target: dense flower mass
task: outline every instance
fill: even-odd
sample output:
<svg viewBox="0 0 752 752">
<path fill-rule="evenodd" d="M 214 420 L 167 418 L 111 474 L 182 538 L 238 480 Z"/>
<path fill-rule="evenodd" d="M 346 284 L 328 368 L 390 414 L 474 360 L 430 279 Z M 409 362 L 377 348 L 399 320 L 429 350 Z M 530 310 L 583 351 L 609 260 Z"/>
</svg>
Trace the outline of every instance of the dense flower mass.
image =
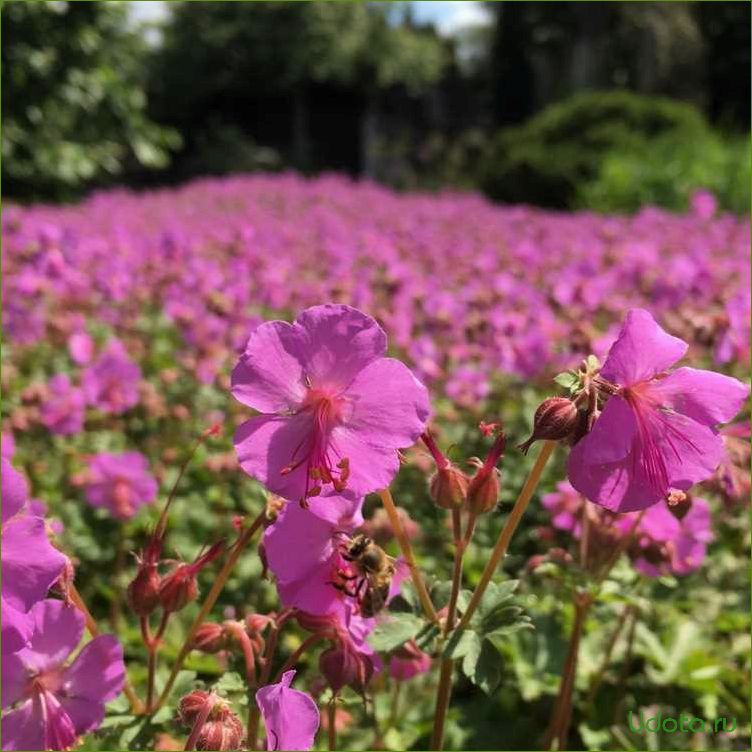
<svg viewBox="0 0 752 752">
<path fill-rule="evenodd" d="M 597 687 L 627 680 L 637 702 L 656 695 L 652 680 L 659 672 L 689 705 L 743 707 L 747 583 L 736 561 L 745 536 L 750 430 L 743 409 L 749 353 L 749 222 L 719 212 L 711 195 L 698 195 L 685 216 L 646 207 L 631 218 L 494 206 L 477 196 L 403 194 L 334 176 L 308 180 L 290 174 L 202 180 L 175 190 L 98 193 L 76 207 L 6 207 L 3 215 L 2 542 L 2 749 L 261 749 L 340 748 L 404 749 L 482 746 L 481 729 L 494 720 L 475 699 L 502 691 L 516 743 L 528 743 L 550 723 L 546 748 L 566 748 L 568 724 L 606 749 L 623 742 L 595 725 L 616 694 Z M 671 678 L 644 651 L 670 656 L 689 625 L 699 640 Z M 556 629 L 571 636 L 553 709 L 550 670 L 539 659 L 564 652 Z M 82 644 L 84 620 L 92 636 L 118 625 L 129 658 L 127 678 L 120 643 L 108 634 Z M 611 637 L 609 620 L 615 606 L 624 607 Z M 103 707 L 123 690 L 106 723 Z M 321 708 L 329 744 L 318 735 Z M 696 602 L 680 591 L 697 583 Z"/>
<path fill-rule="evenodd" d="M 749 394 L 749 386 L 722 374 L 686 367 L 667 372 L 687 351 L 687 343 L 666 333 L 646 310 L 634 309 L 628 313 L 623 327 L 598 376 L 612 393 L 592 431 L 573 448 L 569 460 L 568 472 L 571 483 L 588 498 L 614 511 L 623 512 L 646 508 L 667 497 L 672 489 L 687 490 L 696 483 L 711 477 L 723 459 L 723 441 L 715 427 L 736 417 Z"/>
<path fill-rule="evenodd" d="M 210 380 L 244 348 L 250 330 L 271 312 L 286 314 L 329 300 L 346 302 L 376 317 L 417 377 L 474 410 L 498 387 L 501 374 L 544 379 L 598 348 L 599 341 L 629 307 L 649 303 L 652 314 L 673 333 L 690 342 L 715 342 L 717 362 L 746 364 L 749 342 L 749 222 L 729 214 L 707 219 L 696 214 L 678 215 L 647 207 L 633 217 L 553 213 L 525 207 L 496 207 L 474 195 L 398 195 L 380 187 L 331 176 L 312 180 L 288 175 L 201 180 L 176 191 L 100 193 L 76 207 L 3 207 L 3 314 L 6 334 L 15 345 L 41 342 L 49 329 L 76 337 L 76 354 L 83 357 L 79 311 L 113 327 L 122 340 L 133 335 L 135 318 L 149 306 L 165 313 L 183 338 L 182 361 L 203 380 Z M 100 361 L 91 364 L 96 383 L 89 392 L 108 409 L 119 409 L 133 399 L 133 390 L 107 393 L 107 374 L 121 385 L 120 359 Z"/>
</svg>

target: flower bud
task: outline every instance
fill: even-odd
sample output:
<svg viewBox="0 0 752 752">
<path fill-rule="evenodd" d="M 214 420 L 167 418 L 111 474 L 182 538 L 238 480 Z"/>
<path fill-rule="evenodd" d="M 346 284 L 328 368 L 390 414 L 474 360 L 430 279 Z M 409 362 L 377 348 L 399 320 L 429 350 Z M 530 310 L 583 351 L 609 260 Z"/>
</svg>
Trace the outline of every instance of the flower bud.
<svg viewBox="0 0 752 752">
<path fill-rule="evenodd" d="M 438 468 L 430 481 L 429 488 L 431 497 L 437 506 L 446 509 L 455 509 L 460 507 L 466 502 L 469 479 L 465 473 L 449 462 L 445 467 Z"/>
<path fill-rule="evenodd" d="M 556 441 L 566 439 L 576 431 L 579 424 L 579 416 L 577 407 L 573 401 L 564 397 L 553 397 L 543 401 L 536 410 L 533 423 L 533 432 L 529 439 L 517 447 L 525 454 L 536 440 L 551 440 Z"/>
<path fill-rule="evenodd" d="M 221 650 L 226 649 L 228 641 L 226 631 L 223 625 L 211 622 L 205 622 L 197 629 L 192 642 L 192 648 L 202 652 L 211 654 L 219 652 Z"/>
<path fill-rule="evenodd" d="M 162 579 L 159 590 L 159 601 L 163 609 L 167 612 L 173 612 L 181 610 L 186 605 L 197 598 L 198 592 L 197 576 L 201 569 L 220 555 L 224 549 L 224 541 L 219 541 L 210 547 L 208 551 L 201 555 L 191 564 L 181 563 L 170 573 Z"/>
<path fill-rule="evenodd" d="M 431 498 L 437 506 L 446 509 L 456 509 L 462 506 L 466 500 L 468 483 L 468 477 L 446 458 L 439 449 L 430 433 L 426 431 L 421 437 L 434 459 L 437 470 L 430 480 L 429 487 Z"/>
<path fill-rule="evenodd" d="M 485 460 L 471 479 L 468 486 L 467 499 L 467 508 L 475 514 L 481 514 L 492 510 L 498 502 L 500 490 L 500 475 L 495 466 L 503 453 L 505 445 L 505 436 L 502 432 L 496 439 Z"/>
<path fill-rule="evenodd" d="M 167 612 L 178 612 L 189 603 L 196 599 L 198 595 L 198 587 L 194 571 L 190 564 L 179 564 L 172 572 L 164 577 L 159 588 L 159 601 L 163 609 Z"/>
<path fill-rule="evenodd" d="M 211 718 L 203 726 L 196 740 L 196 750 L 239 750 L 242 744 L 244 733 L 243 725 L 238 716 L 228 709 L 227 711 L 219 714 L 217 718 Z"/>
<path fill-rule="evenodd" d="M 203 690 L 194 690 L 180 699 L 178 707 L 179 720 L 187 727 L 191 727 L 208 702 L 211 693 Z"/>
<path fill-rule="evenodd" d="M 355 683 L 358 679 L 361 668 L 359 657 L 355 652 L 343 646 L 336 646 L 323 651 L 319 660 L 319 668 L 334 693 L 338 692 L 344 687 Z"/>
<path fill-rule="evenodd" d="M 130 607 L 137 616 L 148 616 L 157 607 L 159 600 L 160 583 L 161 579 L 157 571 L 157 565 L 144 562 L 139 567 L 137 574 L 127 588 L 127 600 Z"/>
</svg>

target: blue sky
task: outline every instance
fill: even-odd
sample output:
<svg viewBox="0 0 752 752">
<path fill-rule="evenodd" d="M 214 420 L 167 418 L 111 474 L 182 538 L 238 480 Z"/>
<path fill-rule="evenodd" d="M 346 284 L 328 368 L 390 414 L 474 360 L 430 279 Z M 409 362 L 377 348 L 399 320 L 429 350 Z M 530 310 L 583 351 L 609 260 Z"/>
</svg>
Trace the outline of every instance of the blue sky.
<svg viewBox="0 0 752 752">
<path fill-rule="evenodd" d="M 487 15 L 482 3 L 471 0 L 419 0 L 411 3 L 416 18 L 421 21 L 434 22 L 442 34 L 451 35 L 463 26 L 472 25 L 483 22 Z M 141 0 L 131 3 L 134 19 L 141 21 L 147 21 L 160 20 L 165 14 L 165 3 L 160 0 Z"/>
</svg>

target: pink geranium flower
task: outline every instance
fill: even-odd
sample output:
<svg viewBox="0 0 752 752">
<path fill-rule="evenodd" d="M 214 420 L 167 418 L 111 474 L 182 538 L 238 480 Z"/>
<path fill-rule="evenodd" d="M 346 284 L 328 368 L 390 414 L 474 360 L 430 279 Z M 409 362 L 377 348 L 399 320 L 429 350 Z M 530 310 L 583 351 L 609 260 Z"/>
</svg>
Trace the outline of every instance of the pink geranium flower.
<svg viewBox="0 0 752 752">
<path fill-rule="evenodd" d="M 88 403 L 106 413 L 121 414 L 137 404 L 139 400 L 138 388 L 141 377 L 141 371 L 138 365 L 131 360 L 122 344 L 119 340 L 111 340 L 107 347 L 89 367 L 83 372 L 82 385 Z"/>
<path fill-rule="evenodd" d="M 82 391 L 71 384 L 69 377 L 65 374 L 57 374 L 48 381 L 47 390 L 48 396 L 40 407 L 40 415 L 41 421 L 53 434 L 62 435 L 72 435 L 78 433 L 82 430 L 84 421 L 85 399 Z"/>
<path fill-rule="evenodd" d="M 327 498 L 313 498 L 310 502 L 310 511 L 303 510 L 297 503 L 287 503 L 275 523 L 266 530 L 264 537 L 264 550 L 269 567 L 276 577 L 279 594 L 284 607 L 296 607 L 310 615 L 338 614 L 343 621 L 348 600 L 352 600 L 331 584 L 337 580 L 337 573 L 348 565 L 341 557 L 341 548 L 347 536 L 362 524 L 361 501 L 338 497 Z"/>
<path fill-rule="evenodd" d="M 104 703 L 113 699 L 121 692 L 125 677 L 122 647 L 113 635 L 98 636 L 87 644 L 70 665 L 64 663 L 80 643 L 84 628 L 84 617 L 77 609 L 57 600 L 44 600 L 35 605 L 32 611 L 34 622 L 30 645 L 11 655 L 4 655 L 2 661 L 2 706 L 14 708 L 2 717 L 2 740 L 4 750 L 66 750 L 73 746 L 79 736 L 98 728 L 104 716 Z"/>
<path fill-rule="evenodd" d="M 590 433 L 574 446 L 569 458 L 568 473 L 572 485 L 589 499 L 613 511 L 622 512 L 644 509 L 667 497 L 672 488 L 687 490 L 694 484 L 712 476 L 723 455 L 723 443 L 715 427 L 732 419 L 741 408 L 749 392 L 748 386 L 730 377 L 708 371 L 682 367 L 668 374 L 666 370 L 686 354 L 687 343 L 665 332 L 645 309 L 633 309 L 628 313 L 618 339 L 611 348 L 599 376 L 617 387 Z"/>
<path fill-rule="evenodd" d="M 263 718 L 266 730 L 266 742 L 267 750 L 309 750 L 313 747 L 315 736 L 320 724 L 320 714 L 315 701 L 306 693 L 292 688 L 291 684 L 296 672 L 292 670 L 284 673 L 279 683 L 261 687 L 256 694 L 256 699 Z"/>
<path fill-rule="evenodd" d="M 2 653 L 16 652 L 27 644 L 32 632 L 33 620 L 29 612 L 36 603 L 45 597 L 49 589 L 59 576 L 66 562 L 66 557 L 51 545 L 47 536 L 45 521 L 42 517 L 31 514 L 29 510 L 28 486 L 24 477 L 14 469 L 7 459 L 2 458 L 2 539 L 0 548 L 2 555 Z"/>
<path fill-rule="evenodd" d="M 640 573 L 653 577 L 665 574 L 685 575 L 699 568 L 705 559 L 707 544 L 713 540 L 710 508 L 705 500 L 693 496 L 690 502 L 683 502 L 672 510 L 667 504 L 657 504 L 646 511 L 639 524 L 637 535 L 637 544 L 632 552 L 634 566 Z"/>
<path fill-rule="evenodd" d="M 349 306 L 328 304 L 306 309 L 292 325 L 278 320 L 260 325 L 249 338 L 245 352 L 232 374 L 232 394 L 241 402 L 263 413 L 243 424 L 236 433 L 235 444 L 241 467 L 278 495 L 301 502 L 324 491 L 335 495 L 346 489 L 356 497 L 389 485 L 399 467 L 397 449 L 413 445 L 423 430 L 430 411 L 427 390 L 400 361 L 384 357 L 387 336 L 374 319 Z"/>
<path fill-rule="evenodd" d="M 430 671 L 432 663 L 430 656 L 419 648 L 414 640 L 410 640 L 394 652 L 389 662 L 389 675 L 394 679 L 401 681 L 408 680 L 420 674 Z"/>
<path fill-rule="evenodd" d="M 101 453 L 93 456 L 89 461 L 89 474 L 85 490 L 87 501 L 94 507 L 106 507 L 117 519 L 129 519 L 135 514 L 140 506 L 151 502 L 156 498 L 158 487 L 156 480 L 149 472 L 148 460 L 140 452 L 128 452 L 120 454 Z"/>
</svg>

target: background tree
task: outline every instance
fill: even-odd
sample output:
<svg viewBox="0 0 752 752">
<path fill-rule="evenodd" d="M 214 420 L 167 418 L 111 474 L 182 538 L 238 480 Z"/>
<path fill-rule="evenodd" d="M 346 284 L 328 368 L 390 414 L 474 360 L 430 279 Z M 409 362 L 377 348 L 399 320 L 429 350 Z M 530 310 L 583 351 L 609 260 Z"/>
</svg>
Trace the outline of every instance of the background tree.
<svg viewBox="0 0 752 752">
<path fill-rule="evenodd" d="M 2 67 L 2 174 L 4 194 L 24 199 L 45 198 L 65 199 L 73 197 L 84 187 L 106 183 L 128 171 L 166 166 L 169 149 L 180 142 L 176 132 L 160 127 L 146 116 L 145 71 L 145 47 L 140 35 L 128 27 L 125 3 L 13 2 L 3 4 Z"/>
</svg>

